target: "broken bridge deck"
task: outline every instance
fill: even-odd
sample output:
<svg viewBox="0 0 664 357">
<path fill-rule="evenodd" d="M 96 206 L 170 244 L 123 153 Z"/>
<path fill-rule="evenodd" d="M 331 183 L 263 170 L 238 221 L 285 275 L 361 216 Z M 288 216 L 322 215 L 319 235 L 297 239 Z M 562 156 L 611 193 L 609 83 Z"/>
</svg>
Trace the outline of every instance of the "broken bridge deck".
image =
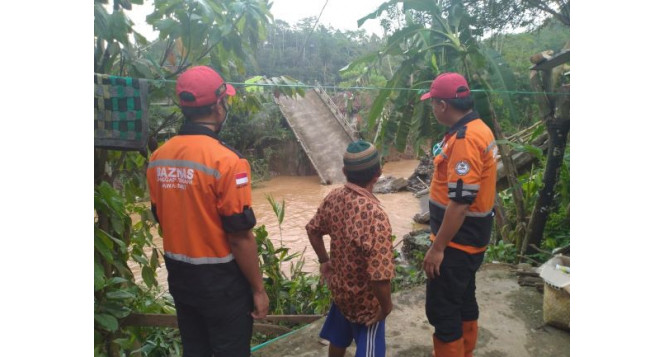
<svg viewBox="0 0 664 357">
<path fill-rule="evenodd" d="M 332 101 L 322 89 L 315 89 L 307 90 L 304 97 L 293 97 L 281 96 L 275 99 L 288 123 L 324 184 L 342 183 L 346 180 L 342 172 L 343 162 L 343 154 L 348 144 L 355 140 L 353 132 Z"/>
</svg>

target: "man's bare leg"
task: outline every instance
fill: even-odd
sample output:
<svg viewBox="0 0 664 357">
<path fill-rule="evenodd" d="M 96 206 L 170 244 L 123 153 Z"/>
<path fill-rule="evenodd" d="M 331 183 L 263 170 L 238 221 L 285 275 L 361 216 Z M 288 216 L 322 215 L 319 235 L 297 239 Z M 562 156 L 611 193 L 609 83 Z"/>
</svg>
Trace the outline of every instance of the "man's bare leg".
<svg viewBox="0 0 664 357">
<path fill-rule="evenodd" d="M 339 347 L 335 346 L 331 343 L 330 342 L 329 347 L 328 357 L 344 357 L 346 349 L 346 347 Z"/>
</svg>

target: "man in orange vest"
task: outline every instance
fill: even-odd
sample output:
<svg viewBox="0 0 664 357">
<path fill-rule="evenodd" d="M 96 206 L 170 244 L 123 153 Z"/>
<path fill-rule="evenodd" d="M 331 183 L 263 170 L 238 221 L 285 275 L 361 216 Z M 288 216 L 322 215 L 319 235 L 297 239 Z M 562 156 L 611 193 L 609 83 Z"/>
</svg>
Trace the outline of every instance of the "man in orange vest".
<svg viewBox="0 0 664 357">
<path fill-rule="evenodd" d="M 257 247 L 252 230 L 256 222 L 251 205 L 251 176 L 249 163 L 239 154 L 219 140 L 217 136 L 228 115 L 228 97 L 236 94 L 235 87 L 226 83 L 211 67 L 197 66 L 186 71 L 177 80 L 176 91 L 185 120 L 178 134 L 155 151 L 150 160 L 147 173 L 153 212 L 162 229 L 165 260 L 168 273 L 169 290 L 174 299 L 182 342 L 184 356 L 250 356 L 250 342 L 254 318 L 266 317 L 269 304 L 258 263 Z"/>
<path fill-rule="evenodd" d="M 433 337 L 435 357 L 471 357 L 477 340 L 479 310 L 475 295 L 475 275 L 481 264 L 490 238 L 494 213 L 493 208 L 496 189 L 496 144 L 491 130 L 479 117 L 473 109 L 474 102 L 466 79 L 457 73 L 443 73 L 433 81 L 429 92 L 422 96 L 421 100 L 430 99 L 434 116 L 439 123 L 449 128 L 442 141 L 434 146 L 434 171 L 431 183 L 429 207 L 432 245 L 426 254 L 423 263 L 423 268 L 428 278 L 426 297 L 426 312 L 428 320 L 436 328 Z"/>
</svg>

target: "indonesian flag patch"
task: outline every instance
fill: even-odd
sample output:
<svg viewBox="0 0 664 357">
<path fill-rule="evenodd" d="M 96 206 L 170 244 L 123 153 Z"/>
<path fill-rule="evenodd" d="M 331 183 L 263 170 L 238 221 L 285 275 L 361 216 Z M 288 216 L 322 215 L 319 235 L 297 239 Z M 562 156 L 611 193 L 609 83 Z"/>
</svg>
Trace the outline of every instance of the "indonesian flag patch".
<svg viewBox="0 0 664 357">
<path fill-rule="evenodd" d="M 241 173 L 235 174 L 235 177 L 236 187 L 242 187 L 247 185 L 248 183 L 249 182 L 247 173 L 243 173 L 245 172 Z"/>
</svg>

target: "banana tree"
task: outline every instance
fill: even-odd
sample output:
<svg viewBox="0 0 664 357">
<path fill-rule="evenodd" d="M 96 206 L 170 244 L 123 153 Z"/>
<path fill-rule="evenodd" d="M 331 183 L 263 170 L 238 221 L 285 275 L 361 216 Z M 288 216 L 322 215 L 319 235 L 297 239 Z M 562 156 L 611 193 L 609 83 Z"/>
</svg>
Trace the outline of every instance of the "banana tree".
<svg viewBox="0 0 664 357">
<path fill-rule="evenodd" d="M 390 35 L 383 49 L 352 63 L 344 70 L 349 71 L 360 66 L 378 66 L 386 56 L 397 56 L 402 60 L 383 90 L 379 92 L 367 118 L 370 130 L 376 130 L 375 143 L 385 151 L 388 146 L 393 145 L 400 151 L 404 150 L 409 138 L 414 138 L 415 147 L 419 149 L 427 142 L 441 136 L 442 130 L 434 121 L 430 107 L 419 100 L 420 94 L 427 91 L 431 80 L 441 72 L 455 71 L 464 74 L 476 91 L 475 96 L 478 110 L 482 118 L 491 118 L 489 125 L 493 127 L 498 139 L 504 139 L 494 104 L 495 99 L 490 91 L 494 89 L 509 89 L 508 85 L 491 56 L 486 56 L 486 49 L 482 48 L 477 39 L 482 32 L 474 26 L 474 22 L 461 1 L 440 2 L 433 0 L 392 0 L 382 4 L 376 11 L 358 20 L 358 26 L 367 20 L 377 18 L 385 11 L 400 6 L 403 13 L 405 25 Z M 510 147 L 499 144 L 501 156 L 505 163 L 517 210 L 517 227 L 525 233 L 526 217 L 521 188 L 511 156 Z M 509 95 L 502 94 L 501 102 L 506 103 L 507 110 L 503 111 L 509 120 L 516 121 L 515 114 Z M 412 90 L 398 90 L 406 87 Z"/>
</svg>

